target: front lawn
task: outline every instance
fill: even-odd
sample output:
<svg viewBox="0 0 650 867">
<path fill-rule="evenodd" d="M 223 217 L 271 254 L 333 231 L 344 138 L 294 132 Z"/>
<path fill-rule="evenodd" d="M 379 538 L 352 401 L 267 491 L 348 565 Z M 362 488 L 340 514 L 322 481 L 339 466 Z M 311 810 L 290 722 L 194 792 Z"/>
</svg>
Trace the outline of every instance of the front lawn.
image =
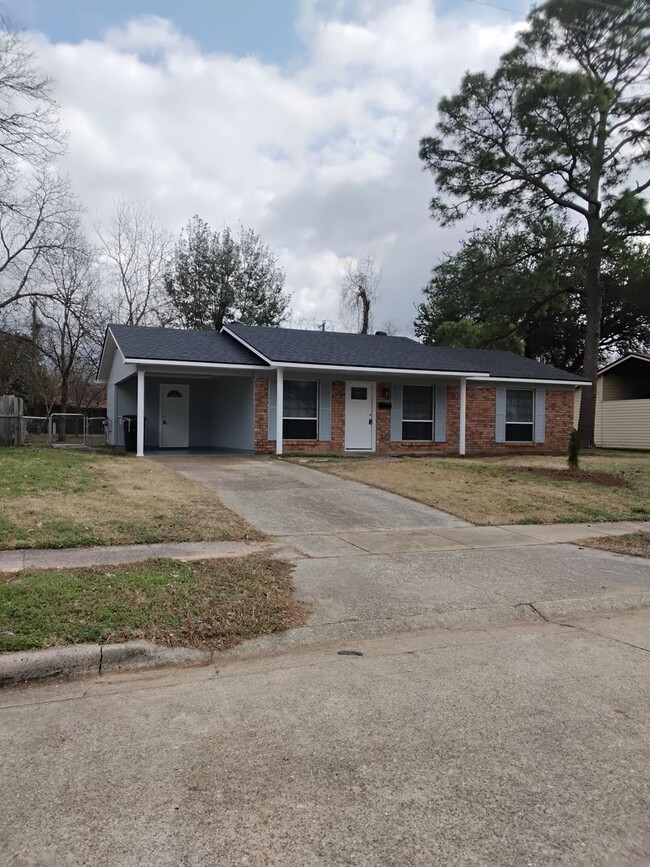
<svg viewBox="0 0 650 867">
<path fill-rule="evenodd" d="M 566 459 L 561 457 L 483 458 L 458 459 L 454 458 L 313 458 L 299 461 L 331 473 L 399 494 L 450 513 L 477 525 L 643 520 L 650 519 L 650 453 L 593 452 L 582 456 L 581 467 L 585 472 L 581 478 L 562 478 L 556 471 L 566 468 Z"/>
<path fill-rule="evenodd" d="M 0 452 L 0 549 L 31 548 L 64 548 L 82 546 L 181 541 L 202 541 L 258 539 L 262 536 L 226 507 L 208 489 L 180 476 L 157 461 L 129 456 L 86 452 L 67 449 L 3 448 Z"/>
<path fill-rule="evenodd" d="M 67 570 L 27 571 L 13 575 L 0 575 L 0 651 L 16 651 L 85 642 L 110 643 L 135 639 L 147 639 L 168 645 L 218 649 L 224 649 L 246 639 L 282 630 L 303 623 L 307 614 L 306 607 L 293 598 L 290 564 L 255 555 L 244 558 L 196 561 L 189 563 L 161 559 L 133 565 Z"/>
</svg>

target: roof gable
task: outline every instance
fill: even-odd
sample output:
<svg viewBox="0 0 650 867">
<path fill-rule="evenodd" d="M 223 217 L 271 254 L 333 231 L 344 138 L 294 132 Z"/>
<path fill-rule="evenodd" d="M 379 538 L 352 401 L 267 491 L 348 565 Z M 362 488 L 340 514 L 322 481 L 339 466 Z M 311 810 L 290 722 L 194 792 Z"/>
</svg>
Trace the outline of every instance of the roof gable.
<svg viewBox="0 0 650 867">
<path fill-rule="evenodd" d="M 122 325 L 110 325 L 109 328 L 125 359 L 144 359 L 152 361 L 171 361 L 228 365 L 265 366 L 265 362 L 256 354 L 247 349 L 228 335 L 214 331 L 198 331 L 182 329 L 142 326 Z"/>
</svg>

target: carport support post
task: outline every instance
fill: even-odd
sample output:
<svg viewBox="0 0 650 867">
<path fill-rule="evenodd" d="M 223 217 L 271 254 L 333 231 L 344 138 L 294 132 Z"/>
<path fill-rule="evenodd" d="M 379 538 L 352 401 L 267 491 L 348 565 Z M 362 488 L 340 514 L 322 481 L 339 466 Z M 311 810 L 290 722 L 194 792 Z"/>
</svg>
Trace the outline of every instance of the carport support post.
<svg viewBox="0 0 650 867">
<path fill-rule="evenodd" d="M 466 451 L 466 379 L 462 378 L 460 380 L 459 434 L 459 455 L 464 456 Z"/>
<path fill-rule="evenodd" d="M 276 454 L 280 456 L 283 452 L 283 368 L 277 368 L 277 383 L 276 406 Z"/>
<path fill-rule="evenodd" d="M 137 456 L 144 457 L 144 424 L 145 390 L 145 370 L 138 370 L 137 375 Z"/>
</svg>

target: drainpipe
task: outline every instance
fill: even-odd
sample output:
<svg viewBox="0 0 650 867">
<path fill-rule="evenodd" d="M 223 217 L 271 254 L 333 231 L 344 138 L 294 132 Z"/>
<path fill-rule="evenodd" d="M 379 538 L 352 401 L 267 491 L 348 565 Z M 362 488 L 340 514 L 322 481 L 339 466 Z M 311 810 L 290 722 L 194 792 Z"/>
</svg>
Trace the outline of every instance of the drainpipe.
<svg viewBox="0 0 650 867">
<path fill-rule="evenodd" d="M 277 368 L 277 383 L 276 406 L 276 455 L 282 455 L 283 451 L 283 368 Z"/>
<path fill-rule="evenodd" d="M 460 385 L 459 432 L 459 455 L 464 456 L 466 452 L 466 379 L 460 378 Z"/>
<path fill-rule="evenodd" d="M 144 423 L 145 401 L 145 370 L 137 370 L 137 449 L 136 453 L 138 457 L 144 457 Z"/>
</svg>

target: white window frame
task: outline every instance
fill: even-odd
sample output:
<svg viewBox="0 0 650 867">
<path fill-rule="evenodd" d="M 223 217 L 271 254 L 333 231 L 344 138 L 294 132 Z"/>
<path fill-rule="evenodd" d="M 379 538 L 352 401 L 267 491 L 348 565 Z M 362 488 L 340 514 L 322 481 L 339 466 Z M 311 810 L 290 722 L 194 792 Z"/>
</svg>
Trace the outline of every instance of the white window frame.
<svg viewBox="0 0 650 867">
<path fill-rule="evenodd" d="M 526 444 L 535 442 L 535 422 L 536 390 L 533 388 L 506 388 L 505 393 L 505 410 L 504 433 L 504 441 L 507 443 L 522 443 Z M 508 394 L 512 392 L 528 392 L 532 394 L 531 411 L 531 422 L 508 422 L 507 418 L 508 414 Z M 531 438 L 524 440 L 519 439 L 515 440 L 508 439 L 508 424 L 524 425 L 522 424 L 530 425 L 531 433 Z"/>
<path fill-rule="evenodd" d="M 283 402 L 282 425 L 282 440 L 292 442 L 318 442 L 319 438 L 319 423 L 320 401 L 320 381 L 317 379 L 295 379 L 287 380 L 285 379 L 283 385 Z M 297 416 L 284 416 L 284 400 L 286 396 L 287 389 L 287 385 L 294 382 L 307 382 L 316 384 L 316 413 L 315 417 Z M 308 421 L 315 421 L 316 425 L 315 437 L 304 438 L 290 437 L 285 437 L 284 425 L 285 420 Z"/>
<path fill-rule="evenodd" d="M 435 400 L 436 396 L 435 391 L 435 385 L 427 385 L 419 383 L 404 383 L 402 387 L 402 409 L 401 432 L 403 442 L 424 443 L 435 442 Z M 429 388 L 431 392 L 432 419 L 409 419 L 405 417 L 403 409 L 404 407 L 404 389 L 412 387 L 419 388 Z M 431 439 L 412 439 L 404 437 L 404 423 L 428 423 L 431 423 Z"/>
</svg>

